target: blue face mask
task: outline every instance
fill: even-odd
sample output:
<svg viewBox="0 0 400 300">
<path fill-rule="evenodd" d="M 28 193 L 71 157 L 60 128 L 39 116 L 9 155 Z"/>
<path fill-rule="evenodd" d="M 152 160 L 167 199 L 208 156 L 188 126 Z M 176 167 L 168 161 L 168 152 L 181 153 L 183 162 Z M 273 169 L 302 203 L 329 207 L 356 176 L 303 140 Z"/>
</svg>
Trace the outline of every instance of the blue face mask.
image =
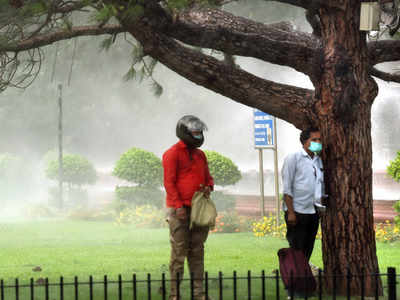
<svg viewBox="0 0 400 300">
<path fill-rule="evenodd" d="M 193 135 L 193 138 L 201 140 L 203 137 L 203 135 L 201 134 L 199 135 Z"/>
<path fill-rule="evenodd" d="M 311 141 L 311 143 L 308 149 L 312 152 L 313 152 L 317 154 L 321 152 L 322 150 L 322 144 L 320 143 L 315 142 Z"/>
</svg>

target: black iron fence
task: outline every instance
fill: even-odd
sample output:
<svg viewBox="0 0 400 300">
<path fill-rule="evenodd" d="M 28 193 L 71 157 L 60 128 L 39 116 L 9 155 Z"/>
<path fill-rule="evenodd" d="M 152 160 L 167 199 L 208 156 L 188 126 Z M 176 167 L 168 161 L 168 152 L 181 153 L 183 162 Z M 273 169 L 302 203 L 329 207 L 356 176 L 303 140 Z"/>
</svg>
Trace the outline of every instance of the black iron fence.
<svg viewBox="0 0 400 300">
<path fill-rule="evenodd" d="M 228 299 L 238 300 L 297 299 L 362 299 L 367 299 L 366 290 L 370 292 L 368 299 L 380 299 L 397 300 L 398 276 L 395 268 L 388 268 L 387 273 L 363 274 L 354 275 L 349 273 L 344 276 L 334 276 L 327 278 L 320 269 L 316 275 L 317 285 L 317 291 L 311 295 L 300 296 L 291 291 L 285 290 L 278 271 L 274 271 L 271 275 L 266 275 L 264 270 L 260 275 L 254 275 L 249 270 L 245 276 L 239 276 L 235 270 L 231 276 L 226 276 L 221 272 L 212 277 L 206 272 L 204 278 L 204 290 L 206 298 L 218 300 Z M 80 281 L 76 275 L 72 281 L 68 282 L 61 276 L 57 282 L 50 282 L 48 278 L 31 279 L 27 282 L 21 282 L 18 278 L 13 282 L 6 282 L 0 279 L 0 300 L 67 300 L 98 300 L 102 299 L 107 300 L 111 299 L 126 300 L 168 300 L 169 284 L 177 284 L 167 279 L 163 272 L 161 278 L 153 279 L 149 273 L 144 279 L 139 279 L 135 273 L 128 279 L 119 275 L 117 280 L 110 280 L 106 275 L 100 280 L 96 280 L 90 275 L 88 281 Z M 182 280 L 179 299 L 194 300 L 193 285 L 195 279 L 191 278 Z M 349 282 L 357 277 L 361 281 L 360 290 L 357 297 L 353 298 Z M 368 275 L 376 279 L 373 290 L 373 294 L 371 297 L 371 288 L 365 286 L 364 280 Z M 338 293 L 337 282 L 342 281 L 344 277 L 347 282 L 345 292 Z M 329 293 L 324 290 L 323 281 L 331 281 L 331 288 Z M 382 285 L 378 284 L 381 279 Z M 383 296 L 381 292 L 383 288 Z"/>
</svg>

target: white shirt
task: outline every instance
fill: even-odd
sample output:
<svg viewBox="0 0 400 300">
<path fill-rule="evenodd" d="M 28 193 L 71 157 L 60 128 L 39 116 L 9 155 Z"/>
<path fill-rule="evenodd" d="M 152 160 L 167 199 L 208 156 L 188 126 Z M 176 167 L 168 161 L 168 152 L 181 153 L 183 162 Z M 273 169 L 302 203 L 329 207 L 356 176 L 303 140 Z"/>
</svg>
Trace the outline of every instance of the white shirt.
<svg viewBox="0 0 400 300">
<path fill-rule="evenodd" d="M 316 154 L 312 159 L 303 148 L 302 150 L 288 155 L 285 159 L 282 169 L 283 193 L 293 197 L 293 202 L 294 210 L 299 213 L 308 214 L 312 214 L 316 213 L 315 206 L 313 205 L 320 205 L 321 198 L 324 194 L 324 187 L 323 166 L 321 158 Z M 286 212 L 287 206 L 283 201 L 283 208 Z"/>
</svg>

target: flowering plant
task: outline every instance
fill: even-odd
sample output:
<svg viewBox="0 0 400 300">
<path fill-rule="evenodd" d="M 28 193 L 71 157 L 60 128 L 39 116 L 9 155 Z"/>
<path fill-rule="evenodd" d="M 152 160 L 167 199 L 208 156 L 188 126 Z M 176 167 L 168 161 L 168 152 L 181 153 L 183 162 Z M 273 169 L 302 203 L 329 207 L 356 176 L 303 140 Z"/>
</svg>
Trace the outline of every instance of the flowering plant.
<svg viewBox="0 0 400 300">
<path fill-rule="evenodd" d="M 267 216 L 264 216 L 263 218 L 258 221 L 253 222 L 252 226 L 252 230 L 255 236 L 258 237 L 263 237 L 267 235 L 269 235 L 277 237 L 285 237 L 286 233 L 286 225 L 284 220 L 283 219 L 283 215 L 280 216 L 280 225 L 277 224 L 277 221 L 276 216 L 271 213 Z"/>
<path fill-rule="evenodd" d="M 142 227 L 157 228 L 166 227 L 167 223 L 166 222 L 165 212 L 162 210 L 150 205 L 140 205 L 142 206 L 130 207 L 124 208 L 117 216 L 115 222 L 118 225 L 129 224 L 133 224 L 138 227 Z"/>
<path fill-rule="evenodd" d="M 277 237 L 284 238 L 286 235 L 287 229 L 283 214 L 280 215 L 279 225 L 277 224 L 277 220 L 276 216 L 271 213 L 267 216 L 265 216 L 261 219 L 259 221 L 253 222 L 252 227 L 253 234 L 257 237 L 263 237 L 267 235 Z M 316 239 L 321 239 L 322 235 L 321 233 L 321 229 L 319 228 Z"/>
<path fill-rule="evenodd" d="M 210 231 L 213 233 L 227 233 L 244 232 L 249 231 L 249 223 L 248 218 L 241 216 L 239 216 L 236 212 L 232 211 L 228 211 L 228 212 L 219 213 L 216 219 L 216 224 L 213 230 Z"/>
<path fill-rule="evenodd" d="M 393 224 L 389 221 L 387 220 L 383 223 L 375 224 L 375 232 L 376 240 L 382 242 L 393 242 L 399 240 L 400 240 L 400 225 L 398 224 Z"/>
</svg>

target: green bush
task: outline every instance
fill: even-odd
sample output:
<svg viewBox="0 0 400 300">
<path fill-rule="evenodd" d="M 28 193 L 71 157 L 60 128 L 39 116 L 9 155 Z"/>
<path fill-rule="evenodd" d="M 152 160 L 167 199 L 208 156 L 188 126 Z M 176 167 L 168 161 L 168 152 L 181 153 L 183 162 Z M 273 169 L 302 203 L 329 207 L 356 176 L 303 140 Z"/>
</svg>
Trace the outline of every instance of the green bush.
<svg viewBox="0 0 400 300">
<path fill-rule="evenodd" d="M 236 200 L 234 196 L 225 194 L 221 191 L 215 191 L 211 193 L 211 197 L 215 204 L 216 208 L 218 212 L 231 210 L 235 208 Z"/>
<path fill-rule="evenodd" d="M 392 161 L 389 162 L 389 166 L 387 168 L 387 172 L 395 181 L 400 182 L 400 150 L 397 154 L 396 158 Z M 397 201 L 393 207 L 398 214 L 394 219 L 397 225 L 400 225 L 400 201 Z"/>
<path fill-rule="evenodd" d="M 395 216 L 394 220 L 396 224 L 400 226 L 400 201 L 396 201 L 396 202 L 393 207 L 394 209 L 398 214 L 399 215 Z"/>
<path fill-rule="evenodd" d="M 125 203 L 131 206 L 132 205 L 138 206 L 143 205 L 150 205 L 162 209 L 165 197 L 163 192 L 157 188 L 146 186 L 138 186 L 134 187 L 126 186 L 117 186 L 115 191 L 117 199 L 120 202 Z"/>
<path fill-rule="evenodd" d="M 117 162 L 115 167 L 113 171 L 113 175 L 117 177 L 137 184 L 140 186 L 161 186 L 163 173 L 162 170 L 162 164 L 160 159 L 152 153 L 138 148 L 132 148 L 124 153 Z"/>
<path fill-rule="evenodd" d="M 166 227 L 167 225 L 165 213 L 163 210 L 150 205 L 140 205 L 142 206 L 137 206 L 133 208 L 126 208 L 121 211 L 116 218 L 115 221 L 117 225 L 123 225 L 123 224 L 127 225 L 132 224 L 137 227 L 144 228 L 159 228 Z"/>
<path fill-rule="evenodd" d="M 24 213 L 25 217 L 33 219 L 48 218 L 59 217 L 59 216 L 56 211 L 55 211 L 50 207 L 47 205 L 40 203 L 31 203 L 24 207 Z"/>
<path fill-rule="evenodd" d="M 84 157 L 79 155 L 73 154 L 67 154 L 63 156 L 63 181 L 71 186 L 73 185 L 80 186 L 88 184 L 93 184 L 97 181 L 97 176 L 96 171 L 91 163 Z M 48 166 L 46 170 L 46 175 L 49 179 L 54 180 L 59 180 L 59 164 L 58 160 L 51 160 L 48 162 Z"/>
<path fill-rule="evenodd" d="M 215 227 L 210 231 L 213 233 L 227 233 L 248 232 L 250 229 L 250 222 L 251 222 L 249 218 L 243 216 L 239 216 L 236 212 L 232 211 L 227 211 L 229 212 L 223 212 L 222 214 L 218 214 L 216 221 Z"/>
<path fill-rule="evenodd" d="M 103 210 L 97 210 L 89 209 L 85 207 L 78 207 L 80 208 L 71 211 L 67 214 L 67 218 L 72 220 L 91 221 L 98 221 L 102 222 L 109 221 L 113 221 L 115 218 L 115 214 L 113 211 Z"/>
<path fill-rule="evenodd" d="M 387 168 L 387 172 L 395 181 L 400 182 L 400 150 L 397 154 L 396 158 L 392 161 L 389 161 L 389 165 Z"/>
<path fill-rule="evenodd" d="M 205 153 L 207 157 L 210 173 L 214 179 L 214 184 L 221 186 L 233 185 L 239 181 L 242 178 L 241 173 L 236 165 L 232 161 L 232 160 L 222 155 L 215 151 L 210 151 L 206 150 Z"/>
</svg>

